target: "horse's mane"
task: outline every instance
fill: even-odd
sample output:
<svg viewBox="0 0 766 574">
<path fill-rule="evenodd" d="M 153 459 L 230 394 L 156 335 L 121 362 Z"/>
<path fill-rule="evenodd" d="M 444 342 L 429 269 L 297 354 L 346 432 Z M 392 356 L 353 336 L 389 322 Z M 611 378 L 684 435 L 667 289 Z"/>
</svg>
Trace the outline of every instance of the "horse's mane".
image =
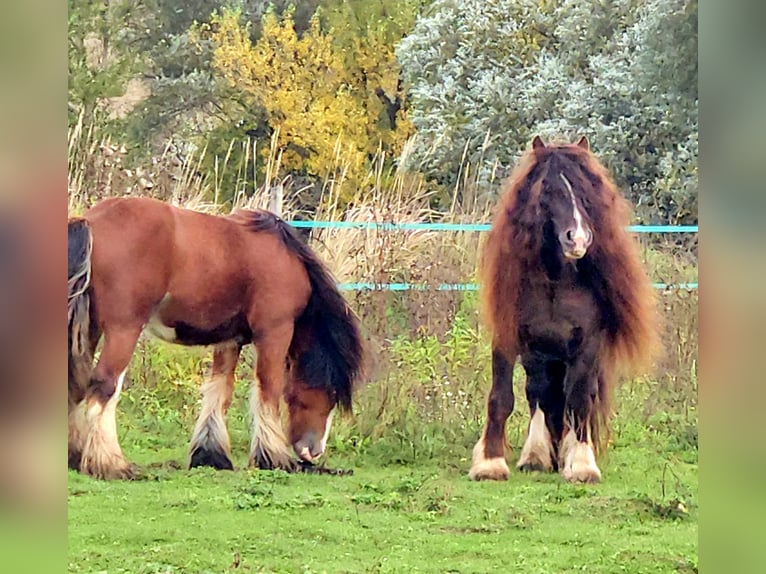
<svg viewBox="0 0 766 574">
<path fill-rule="evenodd" d="M 603 368 L 635 371 L 647 366 L 658 347 L 655 292 L 641 262 L 638 242 L 627 230 L 632 210 L 630 203 L 623 197 L 598 159 L 585 145 L 544 145 L 540 143 L 526 153 L 511 175 L 503 196 L 499 202 L 481 260 L 480 278 L 483 285 L 482 312 L 496 345 L 515 356 L 518 351 L 518 311 L 523 302 L 520 285 L 527 272 L 535 267 L 539 258 L 541 235 L 541 216 L 540 197 L 543 181 L 552 162 L 566 175 L 588 216 L 595 235 L 588 253 L 578 266 L 585 265 L 597 275 L 599 295 L 608 310 L 607 346 L 602 352 Z"/>
<path fill-rule="evenodd" d="M 363 343 L 357 317 L 337 288 L 335 279 L 329 269 L 303 239 L 297 230 L 272 212 L 259 210 L 239 210 L 228 217 L 254 232 L 266 232 L 276 234 L 288 250 L 298 257 L 305 267 L 312 289 L 312 294 L 305 312 L 296 322 L 296 335 L 290 348 L 291 356 L 300 351 L 300 356 L 294 357 L 296 370 L 301 381 L 310 386 L 323 388 L 333 393 L 342 409 L 350 411 L 355 382 L 364 378 L 366 371 L 366 350 Z M 310 322 L 315 338 L 307 342 L 304 349 L 296 349 L 295 343 L 300 337 L 300 326 L 305 326 Z"/>
</svg>

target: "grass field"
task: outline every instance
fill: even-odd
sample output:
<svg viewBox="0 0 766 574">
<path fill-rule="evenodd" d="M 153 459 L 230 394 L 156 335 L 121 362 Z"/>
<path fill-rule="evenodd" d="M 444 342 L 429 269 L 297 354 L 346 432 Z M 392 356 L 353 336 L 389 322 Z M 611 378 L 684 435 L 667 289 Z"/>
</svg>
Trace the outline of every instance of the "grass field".
<svg viewBox="0 0 766 574">
<path fill-rule="evenodd" d="M 398 378 L 390 378 L 369 386 L 359 395 L 356 420 L 337 419 L 329 443 L 326 465 L 354 470 L 353 476 L 299 475 L 243 469 L 247 456 L 246 385 L 239 384 L 229 419 L 237 471 L 185 470 L 186 446 L 196 413 L 192 376 L 205 354 L 151 345 L 142 347 L 131 371 L 139 382 L 125 392 L 118 415 L 121 442 L 128 457 L 142 466 L 142 478 L 132 482 L 100 482 L 69 471 L 69 571 L 81 573 L 366 572 L 492 572 L 497 570 L 542 573 L 595 572 L 665 573 L 697 571 L 697 468 L 696 417 L 687 400 L 694 392 L 669 389 L 667 384 L 641 380 L 620 389 L 614 441 L 602 467 L 604 482 L 596 486 L 567 485 L 556 475 L 513 475 L 506 483 L 472 483 L 467 477 L 471 445 L 480 432 L 487 372 L 483 355 L 468 361 L 450 348 L 449 338 L 435 357 L 428 358 L 429 342 L 392 345 L 391 354 L 408 377 L 410 391 L 439 372 L 439 361 L 462 362 L 464 370 L 480 370 L 461 398 L 468 408 L 460 411 L 456 402 L 440 403 L 441 418 L 429 421 L 421 405 L 407 411 L 389 395 Z M 521 399 L 509 422 L 509 441 L 519 453 L 527 409 Z M 371 420 L 380 399 L 387 401 L 389 412 L 409 413 L 380 422 Z"/>
<path fill-rule="evenodd" d="M 626 444 L 612 453 L 603 485 L 586 487 L 565 484 L 555 475 L 515 475 L 506 483 L 472 483 L 466 478 L 467 460 L 445 461 L 443 465 L 379 466 L 367 460 L 346 461 L 355 471 L 352 476 L 290 475 L 283 472 L 179 470 L 163 467 L 148 469 L 144 480 L 130 483 L 102 483 L 71 473 L 69 491 L 69 571 L 123 573 L 206 572 L 490 572 L 495 570 L 541 572 L 610 572 L 655 573 L 697 571 L 696 464 L 668 463 L 649 448 Z M 141 462 L 159 462 L 164 457 L 143 453 L 134 453 Z"/>
</svg>

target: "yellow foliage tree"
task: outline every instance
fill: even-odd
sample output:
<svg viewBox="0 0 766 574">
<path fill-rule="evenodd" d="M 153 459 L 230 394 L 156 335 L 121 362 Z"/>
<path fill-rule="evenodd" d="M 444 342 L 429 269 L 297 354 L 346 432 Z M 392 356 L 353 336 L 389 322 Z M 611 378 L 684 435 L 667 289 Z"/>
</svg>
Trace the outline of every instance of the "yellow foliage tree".
<svg viewBox="0 0 766 574">
<path fill-rule="evenodd" d="M 363 184 L 369 169 L 369 158 L 382 148 L 395 156 L 412 128 L 400 109 L 396 111 L 396 122 L 386 121 L 389 111 L 385 105 L 389 94 L 396 93 L 398 73 L 392 45 L 384 45 L 373 33 L 364 38 L 356 37 L 351 45 L 337 42 L 331 32 L 321 31 L 318 15 L 312 18 L 309 29 L 300 37 L 296 34 L 291 11 L 286 12 L 281 18 L 270 12 L 263 17 L 261 38 L 253 45 L 246 29 L 241 25 L 239 11 L 227 8 L 212 20 L 209 30 L 214 46 L 214 69 L 247 99 L 264 107 L 270 125 L 275 131 L 284 169 L 303 170 L 314 176 L 341 179 L 341 200 L 349 200 L 355 188 Z"/>
</svg>

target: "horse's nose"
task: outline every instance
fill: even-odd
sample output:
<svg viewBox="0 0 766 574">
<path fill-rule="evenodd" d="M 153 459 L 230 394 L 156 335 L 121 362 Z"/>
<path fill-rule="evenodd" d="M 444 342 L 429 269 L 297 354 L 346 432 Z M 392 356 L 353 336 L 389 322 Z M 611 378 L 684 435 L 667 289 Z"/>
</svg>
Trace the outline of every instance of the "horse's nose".
<svg viewBox="0 0 766 574">
<path fill-rule="evenodd" d="M 311 448 L 308 446 L 303 446 L 297 454 L 303 460 L 308 462 L 312 462 L 317 459 L 323 454 L 323 450 L 320 446 L 316 445 L 312 445 Z"/>
<path fill-rule="evenodd" d="M 560 235 L 560 241 L 562 245 L 565 256 L 576 259 L 582 258 L 585 254 L 590 243 L 590 233 L 581 226 L 572 226 Z"/>
<path fill-rule="evenodd" d="M 321 457 L 324 451 L 324 450 L 321 445 L 322 444 L 317 444 L 311 450 L 311 454 L 314 459 Z"/>
<path fill-rule="evenodd" d="M 310 462 L 314 461 L 322 455 L 324 451 L 323 441 L 319 440 L 316 433 L 310 432 L 294 444 L 294 449 L 297 455 L 303 460 Z"/>
<path fill-rule="evenodd" d="M 301 459 L 305 461 L 310 462 L 313 460 L 313 456 L 312 456 L 308 447 L 303 447 L 298 454 Z"/>
</svg>

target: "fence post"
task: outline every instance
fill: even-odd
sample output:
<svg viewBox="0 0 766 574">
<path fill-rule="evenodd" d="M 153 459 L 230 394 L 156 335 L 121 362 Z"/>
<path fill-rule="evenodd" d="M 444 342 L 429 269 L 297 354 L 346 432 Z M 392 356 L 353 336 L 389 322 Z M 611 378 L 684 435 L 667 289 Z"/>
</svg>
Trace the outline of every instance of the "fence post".
<svg viewBox="0 0 766 574">
<path fill-rule="evenodd" d="M 269 210 L 274 213 L 279 217 L 283 216 L 282 215 L 283 199 L 283 187 L 282 183 L 278 183 L 270 188 L 269 199 Z"/>
</svg>

